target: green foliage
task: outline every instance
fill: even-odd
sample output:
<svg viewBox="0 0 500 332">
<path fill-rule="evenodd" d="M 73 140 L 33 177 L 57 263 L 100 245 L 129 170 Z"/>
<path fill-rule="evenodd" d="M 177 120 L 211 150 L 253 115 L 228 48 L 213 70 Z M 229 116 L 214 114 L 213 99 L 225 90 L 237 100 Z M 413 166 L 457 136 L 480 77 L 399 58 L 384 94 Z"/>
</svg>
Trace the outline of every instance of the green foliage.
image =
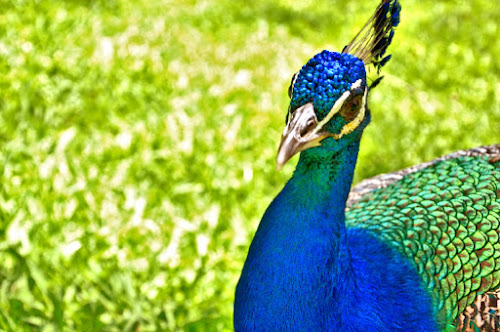
<svg viewBox="0 0 500 332">
<path fill-rule="evenodd" d="M 279 174 L 274 169 L 274 160 L 287 109 L 287 89 L 291 75 L 321 49 L 340 50 L 371 14 L 378 1 L 311 1 L 299 3 L 290 0 L 241 2 L 231 1 L 16 1 L 0 0 L 0 221 L 0 330 L 79 330 L 83 331 L 184 330 L 191 331 L 230 330 L 234 289 L 251 237 L 267 205 L 292 173 L 292 164 Z M 367 129 L 362 144 L 357 180 L 417 163 L 457 149 L 499 142 L 500 113 L 499 9 L 490 0 L 454 1 L 403 0 L 402 20 L 391 48 L 394 57 L 385 68 L 386 77 L 371 95 L 372 125 Z"/>
</svg>

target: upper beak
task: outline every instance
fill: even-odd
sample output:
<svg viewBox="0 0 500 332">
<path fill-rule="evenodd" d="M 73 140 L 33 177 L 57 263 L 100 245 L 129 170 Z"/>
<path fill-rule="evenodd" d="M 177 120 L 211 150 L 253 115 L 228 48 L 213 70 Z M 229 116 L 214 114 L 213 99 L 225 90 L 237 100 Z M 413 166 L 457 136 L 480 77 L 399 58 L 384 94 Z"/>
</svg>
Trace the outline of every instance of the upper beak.
<svg viewBox="0 0 500 332">
<path fill-rule="evenodd" d="M 318 125 L 318 121 L 314 111 L 313 103 L 308 103 L 294 111 L 283 132 L 277 155 L 276 166 L 277 170 L 280 171 L 289 159 L 299 152 L 315 146 L 319 146 L 322 139 L 326 138 L 329 135 L 325 133 L 318 133 L 316 129 Z"/>
</svg>

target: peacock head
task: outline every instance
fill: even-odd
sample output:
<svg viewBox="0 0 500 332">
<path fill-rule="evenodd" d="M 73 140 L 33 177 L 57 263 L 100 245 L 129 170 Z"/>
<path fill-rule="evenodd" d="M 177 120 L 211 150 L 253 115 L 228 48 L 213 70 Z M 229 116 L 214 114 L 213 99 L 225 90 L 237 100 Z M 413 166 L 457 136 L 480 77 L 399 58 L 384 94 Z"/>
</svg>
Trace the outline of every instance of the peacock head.
<svg viewBox="0 0 500 332">
<path fill-rule="evenodd" d="M 341 53 L 324 51 L 314 56 L 292 78 L 289 90 L 290 102 L 286 122 L 277 156 L 277 165 L 278 171 L 294 155 L 298 152 L 313 148 L 341 149 L 360 136 L 363 130 L 370 121 L 370 113 L 367 106 L 368 93 L 381 79 L 376 80 L 368 87 L 365 66 L 373 65 L 379 73 L 381 68 L 390 59 L 390 55 L 385 55 L 386 49 L 391 42 L 394 34 L 394 28 L 398 25 L 401 8 L 397 0 L 382 0 L 374 14 L 363 28 Z"/>
</svg>

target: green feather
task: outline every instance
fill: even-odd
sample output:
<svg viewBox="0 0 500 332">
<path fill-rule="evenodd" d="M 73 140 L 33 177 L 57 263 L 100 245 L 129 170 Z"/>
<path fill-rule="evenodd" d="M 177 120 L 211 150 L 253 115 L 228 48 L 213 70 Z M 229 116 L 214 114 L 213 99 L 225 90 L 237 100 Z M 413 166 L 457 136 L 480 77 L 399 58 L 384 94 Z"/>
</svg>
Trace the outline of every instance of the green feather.
<svg viewBox="0 0 500 332">
<path fill-rule="evenodd" d="M 487 157 L 462 156 L 454 159 L 443 160 L 405 176 L 399 181 L 368 193 L 350 207 L 346 213 L 346 227 L 367 229 L 384 241 L 390 243 L 412 260 L 433 299 L 433 305 L 436 315 L 449 324 L 449 328 L 467 306 L 471 305 L 477 296 L 497 289 L 500 282 L 500 246 L 498 242 L 500 230 L 500 167 L 489 162 Z"/>
</svg>

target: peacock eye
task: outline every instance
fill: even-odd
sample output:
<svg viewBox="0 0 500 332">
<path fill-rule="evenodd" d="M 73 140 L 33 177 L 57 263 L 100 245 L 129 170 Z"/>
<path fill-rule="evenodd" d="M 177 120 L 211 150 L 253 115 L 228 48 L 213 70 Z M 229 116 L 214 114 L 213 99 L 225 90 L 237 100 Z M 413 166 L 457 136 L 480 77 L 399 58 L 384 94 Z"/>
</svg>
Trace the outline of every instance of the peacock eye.
<svg viewBox="0 0 500 332">
<path fill-rule="evenodd" d="M 343 106 L 340 112 L 340 114 L 344 119 L 344 120 L 349 122 L 356 118 L 356 117 L 360 110 L 361 101 L 363 96 L 361 95 L 355 95 L 355 96 L 347 100 Z"/>
</svg>

